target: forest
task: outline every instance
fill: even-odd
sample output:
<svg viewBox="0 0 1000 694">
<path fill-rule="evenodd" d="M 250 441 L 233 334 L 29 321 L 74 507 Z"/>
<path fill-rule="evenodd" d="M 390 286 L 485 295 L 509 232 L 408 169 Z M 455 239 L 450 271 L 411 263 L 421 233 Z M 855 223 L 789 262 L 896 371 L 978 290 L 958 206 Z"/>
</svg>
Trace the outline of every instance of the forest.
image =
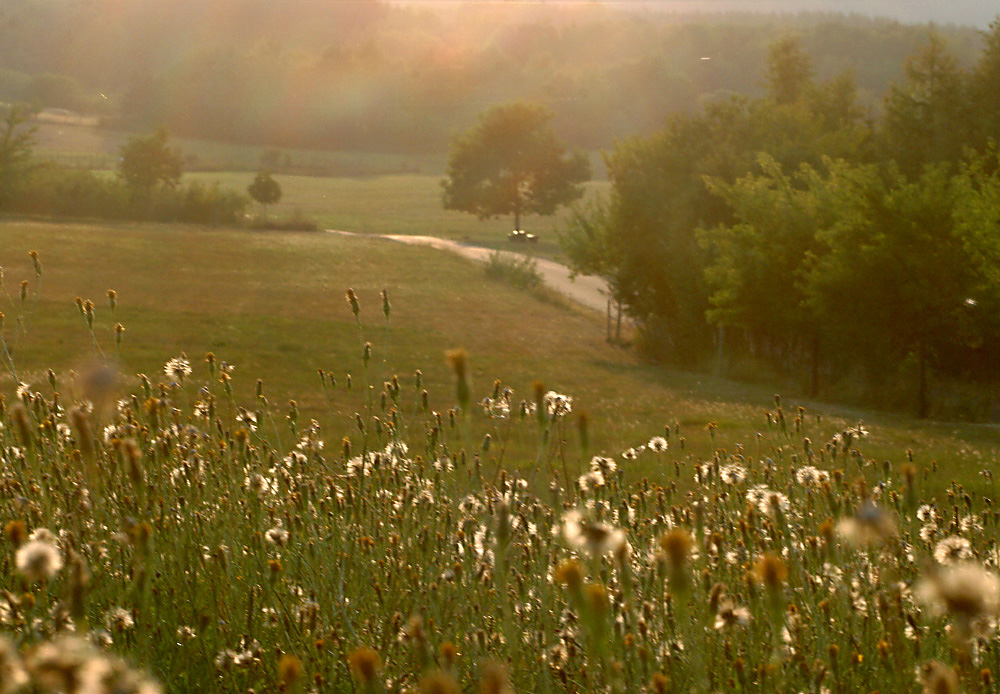
<svg viewBox="0 0 1000 694">
<path fill-rule="evenodd" d="M 768 46 L 779 37 L 794 33 L 815 61 L 816 75 L 823 80 L 848 71 L 854 76 L 860 106 L 875 112 L 890 82 L 901 80 L 903 61 L 925 43 L 932 26 L 833 14 L 727 15 L 680 14 L 588 4 L 460 4 L 448 8 L 368 2 L 287 2 L 111 0 L 71 3 L 54 0 L 6 0 L 0 8 L 0 101 L 25 102 L 101 116 L 105 125 L 139 132 L 165 125 L 174 135 L 271 146 L 409 152 L 441 152 L 453 133 L 490 105 L 522 98 L 554 109 L 557 129 L 574 148 L 608 148 L 617 138 L 656 132 L 671 114 L 695 112 L 705 101 L 735 93 L 760 96 Z M 962 65 L 972 64 L 982 42 L 974 28 L 949 25 L 936 28 Z"/>
<path fill-rule="evenodd" d="M 1000 135 L 996 114 L 1000 105 L 1000 24 L 998 20 L 985 35 L 985 47 L 973 65 L 965 69 L 938 36 L 905 62 L 906 78 L 888 90 L 878 119 L 868 117 L 849 74 L 817 81 L 812 61 L 795 38 L 779 39 L 769 50 L 765 95 L 755 98 L 740 95 L 712 101 L 695 114 L 676 116 L 655 136 L 621 141 L 606 157 L 612 188 L 608 198 L 580 211 L 563 241 L 578 270 L 607 277 L 618 299 L 640 324 L 645 346 L 676 363 L 705 366 L 756 379 L 793 377 L 809 392 L 900 407 L 909 401 L 919 416 L 992 416 L 990 390 L 971 385 L 995 382 L 994 366 L 1000 358 L 1000 285 L 1000 179 L 996 144 Z M 940 377 L 932 397 L 930 375 Z"/>
</svg>

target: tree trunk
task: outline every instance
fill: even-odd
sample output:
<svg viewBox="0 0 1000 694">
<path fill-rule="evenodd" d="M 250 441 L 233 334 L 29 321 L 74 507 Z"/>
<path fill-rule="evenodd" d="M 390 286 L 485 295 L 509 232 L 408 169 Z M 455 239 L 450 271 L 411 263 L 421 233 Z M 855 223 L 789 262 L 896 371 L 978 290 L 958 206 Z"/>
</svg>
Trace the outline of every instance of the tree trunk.
<svg viewBox="0 0 1000 694">
<path fill-rule="evenodd" d="M 622 305 L 620 301 L 617 304 L 616 334 L 616 341 L 620 343 L 621 341 L 621 335 L 622 313 Z"/>
<path fill-rule="evenodd" d="M 923 419 L 927 417 L 929 408 L 927 389 L 927 375 L 926 352 L 925 342 L 921 341 L 918 346 L 918 391 L 917 412 L 918 418 Z"/>
<path fill-rule="evenodd" d="M 725 327 L 721 322 L 717 328 L 716 345 L 717 351 L 716 355 L 715 374 L 720 376 L 723 372 L 724 368 L 725 340 Z"/>
<path fill-rule="evenodd" d="M 820 342 L 819 337 L 814 335 L 812 340 L 810 353 L 811 363 L 811 374 L 809 392 L 810 397 L 817 397 L 819 390 L 820 366 Z"/>
</svg>

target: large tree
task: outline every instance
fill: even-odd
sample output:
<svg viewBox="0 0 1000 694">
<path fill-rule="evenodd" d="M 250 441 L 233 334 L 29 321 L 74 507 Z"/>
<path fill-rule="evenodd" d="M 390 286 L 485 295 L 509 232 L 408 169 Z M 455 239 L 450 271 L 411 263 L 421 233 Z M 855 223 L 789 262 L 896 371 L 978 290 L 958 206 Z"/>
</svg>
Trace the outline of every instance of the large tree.
<svg viewBox="0 0 1000 694">
<path fill-rule="evenodd" d="M 580 184 L 589 178 L 589 164 L 582 153 L 567 153 L 565 145 L 556 135 L 550 123 L 554 113 L 540 105 L 516 102 L 496 106 L 481 114 L 473 127 L 454 138 L 449 156 L 446 179 L 442 182 L 444 207 L 476 214 L 482 219 L 513 214 L 515 229 L 520 229 L 521 217 L 526 214 L 550 215 L 561 205 L 577 200 L 584 193 Z"/>
<path fill-rule="evenodd" d="M 719 338 L 705 321 L 710 294 L 719 288 L 706 286 L 704 270 L 717 250 L 713 244 L 700 244 L 696 230 L 735 223 L 732 207 L 705 184 L 709 178 L 718 186 L 761 171 L 758 153 L 766 151 L 779 171 L 794 172 L 804 163 L 819 165 L 825 155 L 860 161 L 868 157 L 869 134 L 852 80 L 844 76 L 819 84 L 810 79 L 810 63 L 794 40 L 785 40 L 772 47 L 766 79 L 770 94 L 757 100 L 739 95 L 707 102 L 698 113 L 672 117 L 657 136 L 620 141 L 606 159 L 611 188 L 606 205 L 584 225 L 577 221 L 562 236 L 571 263 L 578 272 L 595 272 L 607 278 L 642 330 L 644 344 L 660 355 L 681 363 L 698 364 Z M 605 258 L 605 264 L 595 270 L 586 263 L 590 255 Z"/>
</svg>

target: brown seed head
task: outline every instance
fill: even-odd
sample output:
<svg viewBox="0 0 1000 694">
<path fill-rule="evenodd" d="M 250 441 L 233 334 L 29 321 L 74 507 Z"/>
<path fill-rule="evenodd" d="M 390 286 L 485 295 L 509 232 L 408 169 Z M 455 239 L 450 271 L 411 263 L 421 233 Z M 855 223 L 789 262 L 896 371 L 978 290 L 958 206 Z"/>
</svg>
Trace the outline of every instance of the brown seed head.
<svg viewBox="0 0 1000 694">
<path fill-rule="evenodd" d="M 418 686 L 418 690 L 419 694 L 460 694 L 461 691 L 453 676 L 442 670 L 436 670 L 431 672 L 422 679 Z"/>
<path fill-rule="evenodd" d="M 575 591 L 580 589 L 584 580 L 584 573 L 581 565 L 576 559 L 569 559 L 562 562 L 556 569 L 554 573 L 555 582 L 565 585 Z"/>
<path fill-rule="evenodd" d="M 283 683 L 287 688 L 301 680 L 303 673 L 303 664 L 299 658 L 290 654 L 283 654 L 278 662 L 278 673 L 279 681 Z"/>
<path fill-rule="evenodd" d="M 689 555 L 694 543 L 690 533 L 686 529 L 680 528 L 675 528 L 661 537 L 659 541 L 660 547 L 664 553 L 667 560 L 673 568 L 678 568 L 684 566 L 687 562 Z"/>
<path fill-rule="evenodd" d="M 468 353 L 463 349 L 457 348 L 446 351 L 446 359 L 449 365 L 458 379 L 466 379 L 467 370 Z"/>
<path fill-rule="evenodd" d="M 788 570 L 785 564 L 780 557 L 773 553 L 767 552 L 759 557 L 754 565 L 753 571 L 753 575 L 756 581 L 771 590 L 780 590 L 783 586 L 788 576 Z"/>
<path fill-rule="evenodd" d="M 381 663 L 378 653 L 370 647 L 363 646 L 354 649 L 348 655 L 348 664 L 352 676 L 359 685 L 368 686 L 374 683 L 381 669 Z"/>
<path fill-rule="evenodd" d="M 514 691 L 510 685 L 506 670 L 502 664 L 493 660 L 489 660 L 483 665 L 479 683 L 479 694 L 514 694 Z"/>
<path fill-rule="evenodd" d="M 26 525 L 23 520 L 16 519 L 7 522 L 4 526 L 4 533 L 8 541 L 13 545 L 15 549 L 20 547 L 25 541 L 27 537 Z"/>
<path fill-rule="evenodd" d="M 921 666 L 919 676 L 923 689 L 923 694 L 958 694 L 960 690 L 957 674 L 954 669 L 937 660 L 933 660 Z"/>
<path fill-rule="evenodd" d="M 585 600 L 591 611 L 598 616 L 602 617 L 608 612 L 610 605 L 608 594 L 604 584 L 593 582 L 587 584 L 584 589 Z"/>
<path fill-rule="evenodd" d="M 446 668 L 451 669 L 454 665 L 460 655 L 457 648 L 454 643 L 448 641 L 442 643 L 439 647 L 439 652 L 442 661 Z"/>
</svg>

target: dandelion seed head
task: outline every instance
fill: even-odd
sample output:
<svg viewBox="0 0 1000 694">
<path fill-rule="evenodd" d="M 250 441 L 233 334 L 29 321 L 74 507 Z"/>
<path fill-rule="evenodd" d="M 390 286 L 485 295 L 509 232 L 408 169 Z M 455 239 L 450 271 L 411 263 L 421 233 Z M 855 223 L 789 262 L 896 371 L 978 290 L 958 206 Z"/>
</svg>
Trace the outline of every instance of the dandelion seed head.
<svg viewBox="0 0 1000 694">
<path fill-rule="evenodd" d="M 667 439 L 661 436 L 655 436 L 650 439 L 646 445 L 649 449 L 657 453 L 663 453 L 668 450 L 669 446 Z"/>
<path fill-rule="evenodd" d="M 289 537 L 289 532 L 281 526 L 277 526 L 269 529 L 264 533 L 265 539 L 270 544 L 281 547 L 287 545 Z"/>
<path fill-rule="evenodd" d="M 1000 577 L 976 563 L 967 562 L 933 569 L 915 586 L 914 595 L 935 615 L 947 614 L 953 618 L 964 635 L 979 631 L 1000 614 Z"/>
<path fill-rule="evenodd" d="M 163 370 L 166 376 L 174 381 L 183 382 L 186 377 L 192 374 L 192 370 L 191 365 L 185 355 L 170 359 L 164 365 Z"/>
<path fill-rule="evenodd" d="M 744 481 L 747 475 L 746 470 L 743 466 L 734 463 L 730 463 L 721 467 L 719 471 L 719 477 L 722 482 L 729 485 L 735 485 Z"/>
<path fill-rule="evenodd" d="M 934 553 L 934 557 L 937 562 L 941 564 L 947 565 L 959 563 L 973 558 L 973 554 L 971 542 L 967 539 L 959 536 L 949 536 L 939 541 L 935 546 Z"/>
<path fill-rule="evenodd" d="M 573 409 L 573 397 L 559 393 L 550 390 L 544 394 L 543 401 L 546 411 L 550 417 L 561 417 L 571 413 Z"/>
<path fill-rule="evenodd" d="M 28 580 L 32 582 L 41 582 L 50 580 L 60 571 L 63 565 L 63 558 L 58 548 L 53 542 L 46 540 L 32 539 L 17 550 L 15 557 L 15 563 L 18 571 Z"/>
<path fill-rule="evenodd" d="M 563 534 L 568 544 L 587 553 L 591 556 L 598 557 L 621 551 L 627 541 L 624 532 L 605 523 L 592 521 L 585 517 L 583 513 L 578 510 L 572 510 L 563 515 Z"/>
</svg>

